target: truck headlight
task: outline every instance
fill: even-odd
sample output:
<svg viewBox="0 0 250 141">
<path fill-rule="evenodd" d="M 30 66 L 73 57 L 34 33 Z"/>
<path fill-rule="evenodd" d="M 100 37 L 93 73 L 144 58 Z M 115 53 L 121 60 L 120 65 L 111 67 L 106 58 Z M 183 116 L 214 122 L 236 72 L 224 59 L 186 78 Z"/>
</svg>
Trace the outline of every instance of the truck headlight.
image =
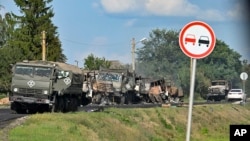
<svg viewBox="0 0 250 141">
<path fill-rule="evenodd" d="M 116 88 L 115 90 L 116 92 L 120 92 L 122 90 L 120 88 Z"/>
<path fill-rule="evenodd" d="M 18 88 L 14 88 L 13 90 L 14 92 L 18 92 Z"/>
<path fill-rule="evenodd" d="M 46 94 L 48 94 L 48 90 L 44 90 L 43 93 L 44 94 L 48 95 Z"/>
</svg>

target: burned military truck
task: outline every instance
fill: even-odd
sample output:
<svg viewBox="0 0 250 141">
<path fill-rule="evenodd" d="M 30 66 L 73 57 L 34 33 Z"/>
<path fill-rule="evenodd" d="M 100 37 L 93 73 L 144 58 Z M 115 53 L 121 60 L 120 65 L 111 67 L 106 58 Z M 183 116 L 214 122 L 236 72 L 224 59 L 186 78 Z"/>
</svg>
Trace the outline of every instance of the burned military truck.
<svg viewBox="0 0 250 141">
<path fill-rule="evenodd" d="M 130 72 L 126 69 L 100 69 L 96 74 L 96 71 L 93 75 L 93 72 L 86 72 L 84 85 L 83 86 L 83 90 L 86 94 L 86 96 L 90 98 L 92 104 L 110 105 L 117 104 L 121 104 L 130 103 L 134 101 L 134 96 L 135 98 L 134 92 L 135 82 L 135 78 L 134 74 Z"/>
<path fill-rule="evenodd" d="M 183 101 L 183 97 L 184 97 L 182 89 L 175 86 L 169 80 L 165 80 L 164 78 L 157 79 L 147 78 L 143 78 L 139 77 L 139 79 L 136 79 L 136 85 L 135 89 L 136 93 L 136 96 L 138 96 L 142 102 L 151 103 L 158 103 L 162 104 L 167 103 L 182 103 Z"/>
<path fill-rule="evenodd" d="M 13 73 L 12 77 L 11 90 L 9 97 L 11 104 L 11 109 L 18 113 L 22 113 L 27 111 L 32 112 L 41 112 L 48 111 L 59 112 L 76 111 L 78 106 L 81 104 L 82 90 L 83 77 L 81 69 L 75 66 L 64 63 L 57 62 L 43 61 L 23 61 L 15 64 L 12 69 Z"/>
<path fill-rule="evenodd" d="M 184 94 L 182 88 L 174 85 L 175 84 L 171 81 L 169 79 L 166 83 L 166 94 L 168 98 L 168 101 L 171 103 L 177 103 L 182 104 L 183 102 Z"/>
<path fill-rule="evenodd" d="M 140 100 L 137 102 L 146 103 L 150 103 L 151 101 L 149 95 L 149 93 L 151 86 L 152 79 L 150 78 L 143 77 L 139 76 L 140 77 L 136 77 L 135 82 L 136 82 L 135 87 L 135 93 L 136 97 Z"/>
</svg>

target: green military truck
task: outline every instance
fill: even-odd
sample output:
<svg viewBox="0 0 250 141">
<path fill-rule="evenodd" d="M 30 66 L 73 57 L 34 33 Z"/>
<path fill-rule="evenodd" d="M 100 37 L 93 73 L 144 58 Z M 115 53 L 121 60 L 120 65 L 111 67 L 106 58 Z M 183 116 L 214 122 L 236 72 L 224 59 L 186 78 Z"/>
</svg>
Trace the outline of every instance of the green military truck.
<svg viewBox="0 0 250 141">
<path fill-rule="evenodd" d="M 83 77 L 81 69 L 75 66 L 64 63 L 47 61 L 22 61 L 24 62 L 19 62 L 13 65 L 12 71 L 13 71 L 11 87 L 11 91 L 9 95 L 9 99 L 11 103 L 11 109 L 18 113 L 31 112 L 42 112 L 46 111 L 59 112 L 75 111 L 81 103 L 83 95 L 82 94 Z"/>
</svg>

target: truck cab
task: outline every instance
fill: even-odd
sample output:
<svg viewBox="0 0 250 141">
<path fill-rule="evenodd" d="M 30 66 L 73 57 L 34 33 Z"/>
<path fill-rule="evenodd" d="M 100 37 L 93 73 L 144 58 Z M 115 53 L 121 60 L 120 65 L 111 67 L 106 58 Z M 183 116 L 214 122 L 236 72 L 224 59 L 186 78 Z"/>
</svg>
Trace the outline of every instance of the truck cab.
<svg viewBox="0 0 250 141">
<path fill-rule="evenodd" d="M 213 80 L 212 82 L 211 80 L 211 85 L 208 89 L 208 93 L 206 97 L 206 100 L 209 101 L 218 101 L 225 100 L 226 97 L 228 93 L 231 88 L 231 84 L 230 81 L 226 80 Z"/>
<path fill-rule="evenodd" d="M 81 69 L 78 75 L 72 67 L 65 67 L 70 65 L 62 63 L 57 62 L 41 61 L 24 61 L 22 62 L 18 62 L 14 64 L 12 69 L 13 73 L 12 75 L 11 92 L 9 97 L 11 104 L 11 109 L 18 113 L 22 113 L 26 111 L 32 112 L 39 111 L 46 111 L 51 110 L 57 108 L 63 110 L 69 109 L 65 102 L 62 102 L 67 99 L 76 103 L 76 98 L 71 99 L 74 94 L 74 97 L 80 96 L 82 93 L 81 86 L 82 88 Z M 72 103 L 71 109 L 77 107 Z"/>
</svg>

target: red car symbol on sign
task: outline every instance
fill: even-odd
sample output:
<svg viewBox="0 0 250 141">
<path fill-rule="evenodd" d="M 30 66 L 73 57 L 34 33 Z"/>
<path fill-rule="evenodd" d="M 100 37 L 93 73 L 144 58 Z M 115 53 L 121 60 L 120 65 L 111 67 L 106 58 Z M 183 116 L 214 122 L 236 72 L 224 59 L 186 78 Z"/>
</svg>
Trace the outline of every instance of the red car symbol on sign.
<svg viewBox="0 0 250 141">
<path fill-rule="evenodd" d="M 185 43 L 186 45 L 188 41 L 189 42 L 193 44 L 194 46 L 196 41 L 195 35 L 191 34 L 187 34 L 185 38 Z"/>
</svg>

